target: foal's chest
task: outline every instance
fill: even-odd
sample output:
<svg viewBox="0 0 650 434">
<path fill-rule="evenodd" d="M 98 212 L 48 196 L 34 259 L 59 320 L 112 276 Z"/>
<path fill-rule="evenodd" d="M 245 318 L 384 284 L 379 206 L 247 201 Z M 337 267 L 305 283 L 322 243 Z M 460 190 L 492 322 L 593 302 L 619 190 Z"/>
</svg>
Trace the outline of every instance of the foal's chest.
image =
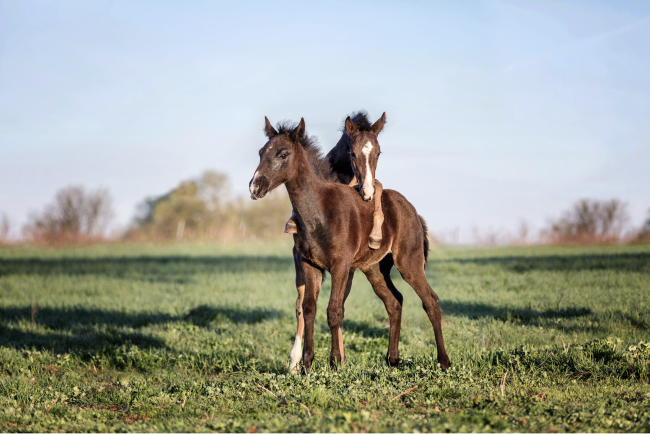
<svg viewBox="0 0 650 434">
<path fill-rule="evenodd" d="M 304 234 L 299 230 L 299 234 L 294 234 L 294 244 L 302 256 L 320 268 L 325 269 L 329 269 L 329 262 L 327 254 L 317 239 L 311 234 Z"/>
</svg>

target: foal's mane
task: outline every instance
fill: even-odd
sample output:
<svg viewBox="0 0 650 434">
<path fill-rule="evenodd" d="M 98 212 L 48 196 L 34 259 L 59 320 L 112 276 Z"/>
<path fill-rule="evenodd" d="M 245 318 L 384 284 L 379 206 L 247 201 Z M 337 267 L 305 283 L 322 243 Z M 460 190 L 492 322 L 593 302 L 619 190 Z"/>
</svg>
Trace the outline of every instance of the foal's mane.
<svg viewBox="0 0 650 434">
<path fill-rule="evenodd" d="M 367 132 L 371 131 L 372 124 L 368 118 L 368 113 L 364 110 L 359 110 L 361 111 L 354 112 L 349 116 L 356 125 L 360 132 Z M 341 130 L 345 135 L 345 120 L 344 118 L 343 123 Z"/>
<path fill-rule="evenodd" d="M 336 182 L 337 174 L 333 171 L 332 162 L 327 156 L 323 156 L 322 151 L 315 136 L 310 136 L 305 132 L 300 142 L 307 155 L 308 160 L 315 173 L 324 180 Z M 367 112 L 362 110 L 354 112 L 350 115 L 351 120 L 356 124 L 360 132 L 367 132 L 371 131 L 372 123 L 369 121 Z M 290 138 L 291 134 L 296 130 L 298 124 L 287 121 L 282 121 L 277 123 L 276 130 L 279 135 L 283 134 Z M 350 139 L 345 130 L 345 125 L 342 129 L 343 135 L 335 147 L 347 155 L 347 149 L 343 150 L 342 146 L 348 145 Z"/>
<path fill-rule="evenodd" d="M 311 166 L 317 175 L 322 178 L 329 181 L 333 181 L 333 176 L 332 169 L 328 160 L 322 155 L 322 151 L 315 136 L 309 136 L 306 131 L 299 142 L 305 151 L 309 162 Z M 276 126 L 277 133 L 289 136 L 296 130 L 298 124 L 287 121 L 281 121 Z"/>
</svg>

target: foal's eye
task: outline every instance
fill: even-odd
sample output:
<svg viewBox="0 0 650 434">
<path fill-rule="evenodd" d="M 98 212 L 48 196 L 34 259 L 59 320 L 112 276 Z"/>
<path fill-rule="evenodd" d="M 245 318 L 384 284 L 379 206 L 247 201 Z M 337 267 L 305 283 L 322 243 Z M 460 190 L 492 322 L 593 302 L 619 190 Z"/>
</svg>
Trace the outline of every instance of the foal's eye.
<svg viewBox="0 0 650 434">
<path fill-rule="evenodd" d="M 284 153 L 280 155 L 280 158 L 285 159 L 287 158 L 287 154 L 285 153 Z"/>
</svg>

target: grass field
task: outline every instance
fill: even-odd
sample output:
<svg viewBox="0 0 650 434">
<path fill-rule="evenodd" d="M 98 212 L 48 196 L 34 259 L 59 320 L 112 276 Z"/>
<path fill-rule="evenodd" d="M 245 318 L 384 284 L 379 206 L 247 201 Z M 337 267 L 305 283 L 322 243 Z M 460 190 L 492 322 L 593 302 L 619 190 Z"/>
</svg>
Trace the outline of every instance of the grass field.
<svg viewBox="0 0 650 434">
<path fill-rule="evenodd" d="M 321 294 L 316 322 L 316 356 L 312 374 L 295 376 L 285 373 L 295 328 L 293 269 L 289 244 L 245 244 L 229 246 L 183 245 L 156 247 L 105 246 L 58 250 L 0 249 L 0 431 L 622 431 L 650 431 L 650 246 L 494 248 L 481 250 L 433 248 L 426 273 L 445 313 L 443 326 L 452 368 L 443 373 L 437 365 L 432 329 L 414 292 L 394 273 L 396 284 L 405 296 L 399 368 L 391 369 L 385 365 L 388 325 L 385 310 L 359 272 L 347 304 L 344 324 L 347 364 L 334 373 L 329 368 L 329 332 L 325 314 L 330 285 L 328 276 Z"/>
</svg>

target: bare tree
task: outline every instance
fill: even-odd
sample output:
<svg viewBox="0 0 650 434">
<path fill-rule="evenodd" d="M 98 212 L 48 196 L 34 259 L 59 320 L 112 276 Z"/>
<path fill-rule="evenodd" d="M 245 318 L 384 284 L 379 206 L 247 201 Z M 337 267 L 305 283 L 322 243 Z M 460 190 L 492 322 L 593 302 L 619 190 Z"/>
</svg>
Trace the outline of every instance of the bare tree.
<svg viewBox="0 0 650 434">
<path fill-rule="evenodd" d="M 604 201 L 582 199 L 574 204 L 572 208 L 563 214 L 559 219 L 550 222 L 549 227 L 542 232 L 542 236 L 545 241 L 553 243 L 606 243 L 619 242 L 623 231 L 630 219 L 627 210 L 627 204 L 615 199 Z"/>
<path fill-rule="evenodd" d="M 530 229 L 529 225 L 527 221 L 521 218 L 517 233 L 517 235 L 514 241 L 515 244 L 524 245 L 529 244 Z"/>
<path fill-rule="evenodd" d="M 112 199 L 110 193 L 104 189 L 87 192 L 81 186 L 72 186 L 62 189 L 57 192 L 53 203 L 47 205 L 41 214 L 31 214 L 28 222 L 23 229 L 24 236 L 32 241 L 43 242 L 50 244 L 78 242 L 103 238 L 105 229 L 114 216 L 112 208 Z"/>
<path fill-rule="evenodd" d="M 492 228 L 481 230 L 477 227 L 472 228 L 473 243 L 478 245 L 493 246 L 505 243 L 505 236 L 499 231 Z"/>
<path fill-rule="evenodd" d="M 2 217 L 0 220 L 0 245 L 6 244 L 8 242 L 10 233 L 11 231 L 11 223 L 9 217 L 5 214 L 3 212 Z"/>
<path fill-rule="evenodd" d="M 650 242 L 650 210 L 648 210 L 648 217 L 639 231 L 637 237 L 637 242 L 647 243 Z"/>
</svg>

